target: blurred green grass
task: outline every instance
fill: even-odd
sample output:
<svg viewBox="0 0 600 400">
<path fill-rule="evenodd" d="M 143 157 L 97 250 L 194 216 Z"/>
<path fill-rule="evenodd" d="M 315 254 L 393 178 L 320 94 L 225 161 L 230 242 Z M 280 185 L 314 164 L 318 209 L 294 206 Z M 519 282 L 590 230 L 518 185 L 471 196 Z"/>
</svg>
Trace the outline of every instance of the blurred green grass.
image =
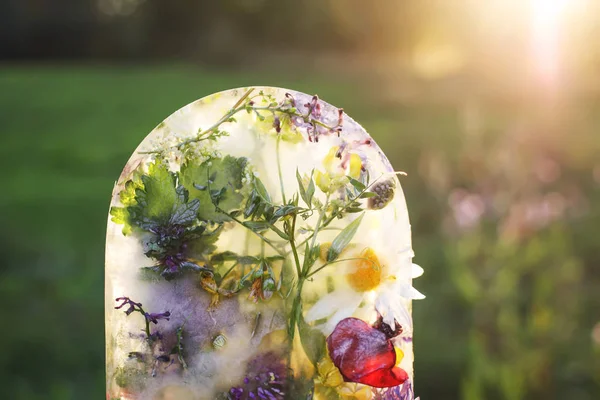
<svg viewBox="0 0 600 400">
<path fill-rule="evenodd" d="M 0 354 L 0 391 L 6 399 L 88 399 L 104 397 L 104 243 L 105 227 L 112 186 L 133 150 L 152 128 L 180 107 L 206 95 L 229 88 L 252 85 L 280 86 L 320 95 L 326 101 L 343 108 L 372 134 L 398 170 L 409 172 L 403 183 L 413 226 L 416 261 L 425 267 L 427 273 L 415 283 L 429 298 L 415 304 L 416 391 L 425 399 L 479 398 L 459 396 L 469 363 L 477 355 L 469 354 L 470 327 L 474 323 L 470 307 L 453 284 L 448 250 L 454 248 L 456 239 L 444 233 L 442 225 L 448 210 L 447 198 L 453 186 L 472 186 L 491 169 L 453 167 L 471 159 L 460 104 L 409 104 L 388 102 L 379 98 L 380 83 L 345 76 L 327 77 L 305 73 L 291 74 L 207 70 L 185 65 L 139 67 L 65 66 L 48 65 L 32 67 L 0 67 L 0 166 L 5 173 L 0 196 L 0 256 L 3 262 L 0 283 L 0 318 L 4 323 L 1 336 L 6 347 Z M 443 155 L 448 167 L 458 173 L 446 187 L 437 189 L 423 177 L 423 160 L 430 156 L 432 149 Z M 505 129 L 512 111 L 500 109 L 486 115 L 492 139 Z M 594 263 L 593 240 L 579 241 L 583 263 Z M 573 173 L 580 177 L 593 159 L 574 155 L 571 164 L 582 163 Z M 594 222 L 576 231 L 567 226 L 565 235 L 594 231 Z M 587 326 L 595 321 L 586 313 Z M 459 259 L 453 261 L 461 266 L 467 261 Z M 590 337 L 586 330 L 578 338 Z M 589 346 L 585 344 L 578 349 L 585 352 Z M 576 399 L 592 399 L 584 394 Z"/>
</svg>

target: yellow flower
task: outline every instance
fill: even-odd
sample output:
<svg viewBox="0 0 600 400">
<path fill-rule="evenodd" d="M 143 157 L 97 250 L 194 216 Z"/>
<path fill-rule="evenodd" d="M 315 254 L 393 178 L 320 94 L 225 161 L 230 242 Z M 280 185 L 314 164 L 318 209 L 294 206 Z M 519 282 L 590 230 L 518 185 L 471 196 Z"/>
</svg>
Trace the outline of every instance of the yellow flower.
<svg viewBox="0 0 600 400">
<path fill-rule="evenodd" d="M 369 386 L 356 383 L 345 383 L 344 385 L 338 388 L 338 392 L 344 400 L 369 400 L 373 398 L 373 394 L 371 389 Z"/>
<path fill-rule="evenodd" d="M 330 358 L 327 351 L 325 356 L 322 360 L 317 363 L 317 368 L 320 381 L 324 386 L 331 387 L 336 387 L 344 383 L 343 377 L 342 376 L 338 369 Z"/>
<path fill-rule="evenodd" d="M 394 347 L 395 352 L 396 356 L 396 365 L 398 366 L 402 361 L 404 357 L 404 353 L 402 349 L 398 347 Z"/>
<path fill-rule="evenodd" d="M 315 170 L 315 184 L 325 193 L 330 193 L 342 187 L 348 183 L 348 175 L 356 180 L 360 178 L 362 167 L 362 161 L 359 155 L 352 153 L 348 153 L 342 156 L 339 146 L 333 146 L 324 158 L 322 163 L 324 167 L 325 171 Z"/>
</svg>

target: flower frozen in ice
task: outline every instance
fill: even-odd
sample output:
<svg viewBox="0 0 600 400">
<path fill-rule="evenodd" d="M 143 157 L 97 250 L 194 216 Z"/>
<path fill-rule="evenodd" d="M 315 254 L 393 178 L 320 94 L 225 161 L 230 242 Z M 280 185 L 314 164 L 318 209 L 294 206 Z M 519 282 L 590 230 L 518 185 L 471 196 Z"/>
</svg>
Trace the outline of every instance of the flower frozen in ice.
<svg viewBox="0 0 600 400">
<path fill-rule="evenodd" d="M 341 257 L 347 260 L 339 263 L 335 266 L 337 274 L 343 275 L 345 279 L 340 279 L 335 290 L 319 299 L 306 313 L 305 320 L 311 322 L 327 318 L 326 324 L 320 328 L 326 333 L 330 333 L 340 321 L 355 314 L 358 308 L 362 305 L 367 309 L 376 309 L 387 325 L 394 326 L 394 319 L 405 329 L 411 327 L 411 318 L 405 304 L 407 300 L 425 298 L 408 283 L 403 282 L 401 274 L 401 266 L 395 266 L 382 262 L 373 249 L 369 247 L 362 248 L 358 247 L 345 252 Z M 412 263 L 412 276 L 416 277 L 422 273 L 422 269 Z"/>
<path fill-rule="evenodd" d="M 426 297 L 415 289 L 411 284 L 393 278 L 385 285 L 381 285 L 379 292 L 375 301 L 375 308 L 386 324 L 393 326 L 395 319 L 404 329 L 407 334 L 412 326 L 412 319 L 405 305 L 406 299 L 411 300 L 423 299 Z M 415 264 L 411 265 L 412 279 L 417 278 L 423 274 L 423 269 Z"/>
<path fill-rule="evenodd" d="M 365 384 L 373 387 L 382 388 L 394 387 L 402 384 L 409 378 L 407 372 L 398 366 L 403 357 L 403 353 L 396 351 L 391 339 L 401 333 L 401 328 L 394 329 L 379 321 L 373 327 L 358 318 L 345 318 L 336 325 L 335 329 L 327 339 L 327 347 L 332 361 L 343 376 L 345 381 Z"/>
<path fill-rule="evenodd" d="M 362 168 L 362 160 L 358 154 L 348 152 L 339 146 L 335 146 L 330 149 L 328 153 L 324 158 L 322 163 L 325 171 L 315 170 L 315 181 L 318 187 L 325 193 L 330 193 L 342 187 L 348 183 L 348 176 L 355 179 L 359 179 Z"/>
</svg>

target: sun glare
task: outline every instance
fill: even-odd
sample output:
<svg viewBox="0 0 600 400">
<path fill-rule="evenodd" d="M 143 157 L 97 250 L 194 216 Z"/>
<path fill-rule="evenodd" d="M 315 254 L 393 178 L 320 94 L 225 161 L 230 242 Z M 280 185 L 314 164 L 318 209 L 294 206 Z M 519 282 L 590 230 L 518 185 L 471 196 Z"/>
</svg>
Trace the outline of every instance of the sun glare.
<svg viewBox="0 0 600 400">
<path fill-rule="evenodd" d="M 550 89 L 556 88 L 560 83 L 564 66 L 561 62 L 564 58 L 562 52 L 564 48 L 566 25 L 571 22 L 571 17 L 576 16 L 575 12 L 585 0 L 530 0 L 531 26 L 531 40 L 534 72 L 539 82 Z"/>
</svg>

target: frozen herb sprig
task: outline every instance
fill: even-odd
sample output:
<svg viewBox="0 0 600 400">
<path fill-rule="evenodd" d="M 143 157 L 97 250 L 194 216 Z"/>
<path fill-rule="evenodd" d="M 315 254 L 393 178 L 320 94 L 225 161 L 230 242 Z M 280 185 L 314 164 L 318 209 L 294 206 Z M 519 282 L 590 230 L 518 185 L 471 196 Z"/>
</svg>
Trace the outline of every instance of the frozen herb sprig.
<svg viewBox="0 0 600 400">
<path fill-rule="evenodd" d="M 222 117 L 211 126 L 204 130 L 200 130 L 193 136 L 167 148 L 144 152 L 140 154 L 164 154 L 171 150 L 185 151 L 191 144 L 206 141 L 217 141 L 220 137 L 229 135 L 227 131 L 221 128 L 224 124 L 237 122 L 235 115 L 243 111 L 255 114 L 260 121 L 265 121 L 268 117 L 272 122 L 272 126 L 279 135 L 284 129 L 290 127 L 294 129 L 302 128 L 306 130 L 310 142 L 318 142 L 319 135 L 333 133 L 339 136 L 343 128 L 343 109 L 338 109 L 338 119 L 335 125 L 330 125 L 323 121 L 322 107 L 317 94 L 309 102 L 301 106 L 304 110 L 298 108 L 297 101 L 292 94 L 286 93 L 285 97 L 281 102 L 277 102 L 273 96 L 261 90 L 256 96 L 250 97 L 256 88 L 249 88 L 238 100 Z"/>
<path fill-rule="evenodd" d="M 158 321 L 163 319 L 168 321 L 170 318 L 170 312 L 168 311 L 161 313 L 147 313 L 142 307 L 142 303 L 135 302 L 128 297 L 118 297 L 115 301 L 122 303 L 118 305 L 114 309 L 121 309 L 127 306 L 127 309 L 124 310 L 125 314 L 128 316 L 135 312 L 137 312 L 143 315 L 145 322 L 145 332 L 148 340 L 152 338 L 150 331 L 150 323 L 158 324 Z"/>
</svg>

